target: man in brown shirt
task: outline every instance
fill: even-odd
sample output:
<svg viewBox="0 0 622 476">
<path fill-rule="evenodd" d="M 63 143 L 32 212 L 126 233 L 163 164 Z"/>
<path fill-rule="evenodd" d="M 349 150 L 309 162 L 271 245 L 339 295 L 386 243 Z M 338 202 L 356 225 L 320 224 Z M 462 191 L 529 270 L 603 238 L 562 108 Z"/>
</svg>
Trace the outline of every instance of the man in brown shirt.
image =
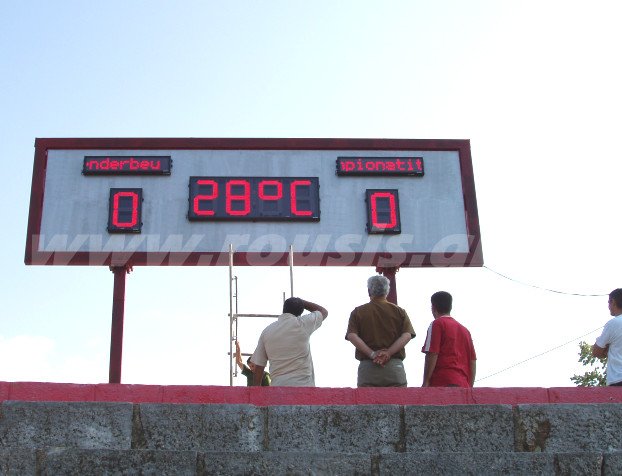
<svg viewBox="0 0 622 476">
<path fill-rule="evenodd" d="M 373 386 L 378 387 L 386 387 L 390 386 L 407 387 L 407 381 L 403 363 L 406 354 L 404 347 L 415 335 L 411 322 L 405 310 L 387 301 L 386 297 L 389 293 L 390 285 L 389 280 L 381 275 L 376 275 L 369 278 L 367 283 L 370 302 L 355 308 L 350 315 L 346 337 L 356 348 L 355 358 L 360 361 L 358 370 L 357 387 Z"/>
</svg>

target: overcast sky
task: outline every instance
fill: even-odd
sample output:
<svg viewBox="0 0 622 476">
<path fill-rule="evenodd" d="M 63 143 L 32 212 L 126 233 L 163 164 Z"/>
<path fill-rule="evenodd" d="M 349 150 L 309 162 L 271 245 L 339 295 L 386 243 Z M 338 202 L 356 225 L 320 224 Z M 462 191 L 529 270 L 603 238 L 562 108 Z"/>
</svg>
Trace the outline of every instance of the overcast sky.
<svg viewBox="0 0 622 476">
<path fill-rule="evenodd" d="M 619 269 L 621 152 L 619 146 L 622 75 L 620 61 L 622 6 L 616 1 L 437 1 L 356 1 L 174 2 L 156 1 L 51 1 L 0 2 L 0 162 L 4 183 L 0 190 L 3 220 L 0 337 L 0 381 L 108 382 L 113 275 L 104 267 L 27 266 L 23 264 L 35 137 L 282 137 L 470 139 L 486 268 L 401 269 L 397 276 L 398 303 L 408 311 L 418 336 L 407 346 L 406 368 L 410 386 L 420 386 L 423 368 L 422 340 L 430 322 L 429 295 L 441 288 L 454 294 L 454 316 L 471 330 L 478 355 L 478 386 L 571 386 L 570 376 L 583 369 L 577 361 L 579 336 L 592 344 L 608 317 L 607 302 L 605 294 L 622 285 Z M 127 280 L 123 370 L 123 383 L 229 385 L 228 274 L 227 267 L 137 267 Z M 311 339 L 318 387 L 356 386 L 354 347 L 343 339 L 351 309 L 367 300 L 365 282 L 373 268 L 297 268 L 293 271 L 295 294 L 326 306 L 330 317 Z M 279 313 L 284 292 L 289 292 L 289 268 L 237 268 L 240 312 Z M 239 323 L 243 352 L 251 352 L 266 321 L 247 318 Z M 554 293 L 519 283 L 561 291 Z"/>
</svg>

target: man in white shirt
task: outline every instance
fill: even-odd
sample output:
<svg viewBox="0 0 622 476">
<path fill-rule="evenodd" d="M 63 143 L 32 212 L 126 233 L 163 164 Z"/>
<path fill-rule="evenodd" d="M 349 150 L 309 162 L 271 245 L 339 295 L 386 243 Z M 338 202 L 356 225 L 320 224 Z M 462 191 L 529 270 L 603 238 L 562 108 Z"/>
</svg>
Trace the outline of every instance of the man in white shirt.
<svg viewBox="0 0 622 476">
<path fill-rule="evenodd" d="M 607 385 L 612 386 L 622 386 L 622 289 L 619 288 L 612 291 L 609 295 L 609 299 L 608 303 L 610 314 L 614 317 L 605 324 L 602 334 L 597 338 L 595 343 L 592 347 L 592 354 L 594 357 L 601 358 L 607 357 Z"/>
<path fill-rule="evenodd" d="M 266 327 L 260 336 L 257 347 L 250 360 L 255 364 L 253 385 L 260 385 L 266 364 L 270 360 L 271 386 L 288 386 L 311 387 L 315 386 L 314 371 L 309 342 L 311 334 L 321 326 L 323 321 L 328 316 L 328 311 L 320 305 L 298 298 L 291 297 L 285 301 L 283 307 L 283 314 L 274 322 Z M 309 314 L 302 315 L 304 310 L 309 310 Z"/>
</svg>

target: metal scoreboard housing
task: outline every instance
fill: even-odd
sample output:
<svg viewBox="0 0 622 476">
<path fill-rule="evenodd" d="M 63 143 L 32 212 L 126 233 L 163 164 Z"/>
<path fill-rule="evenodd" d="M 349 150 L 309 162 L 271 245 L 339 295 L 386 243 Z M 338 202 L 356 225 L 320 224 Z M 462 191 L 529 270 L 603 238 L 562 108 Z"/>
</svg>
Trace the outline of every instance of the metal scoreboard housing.
<svg viewBox="0 0 622 476">
<path fill-rule="evenodd" d="M 256 139 L 138 138 L 64 139 L 36 139 L 25 263 L 40 265 L 106 265 L 110 266 L 171 265 L 228 265 L 229 246 L 233 246 L 235 265 L 287 265 L 291 246 L 296 265 L 407 267 L 442 266 L 483 266 L 483 258 L 469 141 L 463 140 L 353 139 Z"/>
</svg>

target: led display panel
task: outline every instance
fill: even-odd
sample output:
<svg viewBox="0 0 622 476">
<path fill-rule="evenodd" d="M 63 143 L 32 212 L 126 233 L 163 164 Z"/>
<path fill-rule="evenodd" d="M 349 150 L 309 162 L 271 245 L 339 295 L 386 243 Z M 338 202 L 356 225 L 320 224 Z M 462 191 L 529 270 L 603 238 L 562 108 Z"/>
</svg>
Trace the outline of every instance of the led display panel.
<svg viewBox="0 0 622 476">
<path fill-rule="evenodd" d="M 434 266 L 482 266 L 483 258 L 469 141 L 461 140 L 351 139 L 88 138 L 36 139 L 25 262 L 40 265 L 224 266 L 229 264 L 229 250 L 234 250 L 234 265 L 287 266 L 290 250 L 296 265 L 413 267 Z"/>
<path fill-rule="evenodd" d="M 85 156 L 82 171 L 83 175 L 170 175 L 172 163 L 170 156 L 124 156 L 109 155 L 105 156 Z"/>
<path fill-rule="evenodd" d="M 142 189 L 138 188 L 128 189 L 115 188 L 110 189 L 109 204 L 108 225 L 107 230 L 111 233 L 140 233 L 142 226 Z"/>
<path fill-rule="evenodd" d="M 337 175 L 344 176 L 413 176 L 420 177 L 424 175 L 423 157 L 359 157 L 340 157 L 337 159 L 336 170 Z"/>
<path fill-rule="evenodd" d="M 191 177 L 189 185 L 189 207 L 188 216 L 189 220 L 226 220 L 237 221 L 241 220 L 260 221 L 316 221 L 320 219 L 319 184 L 318 177 Z"/>
<path fill-rule="evenodd" d="M 367 231 L 371 234 L 397 234 L 401 232 L 398 190 L 377 190 L 379 189 L 371 190 L 366 190 L 367 220 Z"/>
</svg>

